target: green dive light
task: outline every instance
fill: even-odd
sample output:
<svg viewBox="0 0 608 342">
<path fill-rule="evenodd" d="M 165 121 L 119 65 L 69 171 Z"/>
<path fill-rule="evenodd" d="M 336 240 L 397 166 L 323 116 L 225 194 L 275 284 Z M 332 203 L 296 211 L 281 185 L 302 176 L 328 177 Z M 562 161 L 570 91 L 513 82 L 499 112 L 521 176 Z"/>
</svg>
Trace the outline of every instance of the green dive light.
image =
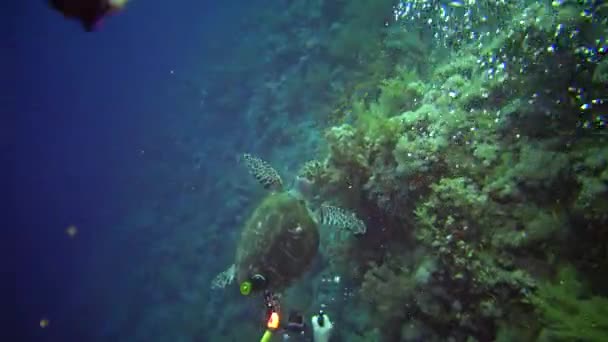
<svg viewBox="0 0 608 342">
<path fill-rule="evenodd" d="M 240 293 L 245 296 L 249 295 L 251 293 L 252 289 L 252 283 L 249 281 L 245 281 L 241 283 L 239 289 L 240 287 Z"/>
</svg>

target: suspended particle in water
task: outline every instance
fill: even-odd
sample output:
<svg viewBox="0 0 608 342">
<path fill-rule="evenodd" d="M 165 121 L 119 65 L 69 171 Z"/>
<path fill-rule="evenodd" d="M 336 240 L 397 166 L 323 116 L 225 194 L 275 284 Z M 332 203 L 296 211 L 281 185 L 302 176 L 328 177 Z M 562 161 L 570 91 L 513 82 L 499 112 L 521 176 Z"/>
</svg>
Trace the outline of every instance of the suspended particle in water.
<svg viewBox="0 0 608 342">
<path fill-rule="evenodd" d="M 607 115 L 598 115 L 595 119 L 596 122 L 595 127 L 601 129 L 605 128 L 607 125 L 608 119 L 607 121 L 608 117 Z"/>
<path fill-rule="evenodd" d="M 78 229 L 75 225 L 71 225 L 67 227 L 65 231 L 68 236 L 68 237 L 73 238 L 77 235 L 78 231 Z"/>
<path fill-rule="evenodd" d="M 46 318 L 42 318 L 39 323 L 40 328 L 42 328 L 43 329 L 48 327 L 50 323 L 48 319 Z"/>
</svg>

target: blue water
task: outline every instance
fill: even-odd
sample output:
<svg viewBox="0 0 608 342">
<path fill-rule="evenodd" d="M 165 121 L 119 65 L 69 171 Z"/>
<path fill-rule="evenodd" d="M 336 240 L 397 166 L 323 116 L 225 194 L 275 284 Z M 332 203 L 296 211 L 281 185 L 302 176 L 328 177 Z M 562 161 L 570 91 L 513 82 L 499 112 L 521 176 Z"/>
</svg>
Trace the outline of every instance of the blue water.
<svg viewBox="0 0 608 342">
<path fill-rule="evenodd" d="M 215 134 L 210 119 L 207 127 L 190 127 L 191 119 L 200 113 L 200 95 L 192 83 L 214 60 L 222 47 L 216 42 L 235 39 L 230 17 L 239 13 L 237 9 L 211 1 L 185 1 L 178 4 L 156 1 L 135 1 L 129 4 L 129 10 L 108 19 L 99 32 L 85 33 L 76 22 L 65 20 L 46 6 L 44 0 L 13 4 L 15 13 L 13 47 L 18 72 L 17 83 L 4 90 L 13 95 L 11 117 L 16 118 L 15 175 L 13 183 L 18 224 L 16 295 L 18 317 L 23 320 L 18 335 L 29 338 L 66 341 L 78 338 L 90 339 L 99 335 L 108 312 L 98 312 L 96 304 L 105 300 L 95 297 L 109 294 L 123 287 L 121 278 L 138 267 L 138 249 L 145 244 L 132 244 L 118 223 L 145 197 L 176 186 L 148 169 L 154 160 L 161 159 L 167 163 L 180 163 L 169 128 L 191 130 L 200 145 Z M 72 238 L 65 231 L 72 224 L 78 233 Z M 40 329 L 39 322 L 48 318 L 48 328 Z M 231 126 L 220 123 L 224 130 L 223 134 L 230 134 Z M 90 323 L 89 328 L 78 329 L 85 321 Z"/>
</svg>

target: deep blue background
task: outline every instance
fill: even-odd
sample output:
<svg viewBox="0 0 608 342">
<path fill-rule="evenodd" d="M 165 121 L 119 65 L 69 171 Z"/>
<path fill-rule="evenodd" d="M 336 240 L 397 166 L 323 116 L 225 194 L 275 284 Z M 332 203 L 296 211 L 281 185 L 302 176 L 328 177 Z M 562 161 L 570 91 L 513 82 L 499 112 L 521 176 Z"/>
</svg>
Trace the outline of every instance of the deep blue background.
<svg viewBox="0 0 608 342">
<path fill-rule="evenodd" d="M 9 152 L 12 167 L 10 207 L 16 215 L 16 293 L 17 317 L 21 322 L 19 334 L 25 336 L 39 336 L 38 321 L 44 317 L 57 321 L 66 307 L 72 304 L 83 274 L 90 272 L 91 260 L 123 257 L 128 266 L 128 251 L 113 249 L 116 233 L 113 227 L 128 211 L 140 195 L 132 180 L 145 176 L 147 171 L 142 164 L 142 152 L 151 146 L 170 155 L 170 147 L 156 138 L 173 134 L 166 127 L 188 126 L 188 107 L 196 108 L 198 99 L 183 84 L 185 79 L 195 87 L 207 67 L 228 51 L 238 35 L 232 22 L 239 14 L 236 4 L 212 5 L 221 2 L 187 0 L 179 1 L 133 0 L 125 11 L 106 20 L 99 32 L 85 33 L 76 22 L 66 20 L 48 8 L 44 1 L 21 1 L 4 5 L 3 12 L 13 14 L 8 22 L 11 26 L 7 34 L 11 61 L 5 61 L 11 68 L 7 72 L 16 79 L 3 87 L 9 95 L 7 120 L 3 134 L 4 151 Z M 78 226 L 79 232 L 75 239 L 69 239 L 64 230 L 70 225 Z M 107 279 L 118 283 L 121 279 Z"/>
</svg>

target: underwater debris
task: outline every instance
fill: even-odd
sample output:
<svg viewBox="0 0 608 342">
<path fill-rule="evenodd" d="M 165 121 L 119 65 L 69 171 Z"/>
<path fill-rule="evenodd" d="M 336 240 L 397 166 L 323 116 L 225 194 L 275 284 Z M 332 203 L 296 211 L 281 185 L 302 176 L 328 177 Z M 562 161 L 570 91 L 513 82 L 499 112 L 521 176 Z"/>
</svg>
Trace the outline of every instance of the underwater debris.
<svg viewBox="0 0 608 342">
<path fill-rule="evenodd" d="M 234 263 L 229 268 L 224 271 L 220 273 L 214 278 L 212 282 L 211 289 L 222 289 L 233 283 L 235 276 L 236 272 L 236 268 Z"/>
<path fill-rule="evenodd" d="M 258 181 L 265 189 L 282 190 L 282 181 L 281 177 L 277 171 L 267 162 L 259 158 L 245 152 L 242 157 L 249 171 Z"/>
<path fill-rule="evenodd" d="M 321 223 L 330 226 L 335 227 L 339 229 L 351 231 L 352 233 L 357 235 L 366 233 L 366 224 L 360 219 L 354 213 L 341 208 L 324 204 L 321 207 L 320 214 Z"/>
<path fill-rule="evenodd" d="M 98 28 L 103 19 L 116 12 L 122 11 L 129 0 L 100 0 L 84 1 L 80 0 L 76 1 L 62 0 L 51 0 L 47 2 L 51 8 L 61 13 L 65 18 L 77 20 L 87 32 L 91 32 Z"/>
</svg>

